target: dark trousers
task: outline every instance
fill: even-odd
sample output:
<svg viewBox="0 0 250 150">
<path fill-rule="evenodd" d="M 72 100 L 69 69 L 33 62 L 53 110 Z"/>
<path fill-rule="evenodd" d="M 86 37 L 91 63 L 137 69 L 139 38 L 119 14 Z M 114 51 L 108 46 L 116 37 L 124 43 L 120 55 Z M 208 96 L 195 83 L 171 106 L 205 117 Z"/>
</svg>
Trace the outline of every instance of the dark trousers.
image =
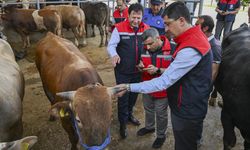
<svg viewBox="0 0 250 150">
<path fill-rule="evenodd" d="M 223 29 L 224 29 L 223 34 L 223 39 L 230 31 L 231 33 L 233 22 L 219 21 L 218 19 L 216 23 L 215 35 L 214 35 L 216 39 L 220 40 L 221 34 Z"/>
<path fill-rule="evenodd" d="M 118 119 L 121 125 L 122 124 L 126 124 L 128 120 L 128 118 L 132 115 L 133 111 L 133 108 L 136 102 L 138 95 L 138 93 L 130 92 L 128 92 L 123 95 L 123 96 L 118 98 Z M 123 74 L 115 70 L 116 84 L 129 83 L 137 83 L 141 81 L 141 74 Z"/>
<path fill-rule="evenodd" d="M 197 150 L 197 141 L 199 140 L 202 128 L 203 122 L 204 119 L 196 119 L 192 120 L 188 119 L 184 119 L 177 116 L 171 112 L 171 118 L 172 122 L 173 130 L 175 141 L 175 150 Z"/>
</svg>

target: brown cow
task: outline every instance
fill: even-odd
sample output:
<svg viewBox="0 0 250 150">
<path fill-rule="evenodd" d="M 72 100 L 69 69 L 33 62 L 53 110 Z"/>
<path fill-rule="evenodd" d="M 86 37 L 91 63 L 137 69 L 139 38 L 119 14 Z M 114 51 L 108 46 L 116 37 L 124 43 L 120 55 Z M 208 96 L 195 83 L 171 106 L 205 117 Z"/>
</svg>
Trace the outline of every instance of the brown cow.
<svg viewBox="0 0 250 150">
<path fill-rule="evenodd" d="M 20 34 L 23 42 L 23 48 L 26 48 L 30 46 L 30 42 L 29 37 L 30 32 L 42 30 L 47 30 L 52 32 L 60 36 L 61 34 L 61 20 L 60 16 L 56 11 L 50 10 L 46 10 L 40 9 L 42 10 L 28 9 L 29 10 L 15 8 L 15 6 L 8 5 L 4 7 L 4 12 L 6 13 L 1 16 L 1 18 L 5 21 L 6 21 L 9 26 L 13 27 L 16 32 Z"/>
<path fill-rule="evenodd" d="M 111 90 L 101 85 L 103 83 L 97 72 L 93 67 L 88 60 L 78 49 L 73 43 L 65 39 L 59 37 L 51 33 L 47 33 L 47 36 L 39 41 L 36 50 L 36 65 L 39 71 L 42 81 L 45 93 L 52 104 L 56 104 L 52 108 L 59 108 L 61 116 L 62 125 L 68 134 L 72 145 L 72 150 L 77 149 L 78 142 L 85 143 L 90 146 L 99 145 L 103 142 L 106 137 L 111 121 L 111 100 L 110 96 Z M 63 102 L 65 99 L 65 94 L 57 94 L 60 96 L 56 96 L 56 93 L 67 91 L 76 91 L 77 92 L 68 92 L 70 93 L 67 99 L 71 99 L 73 102 Z M 75 127 L 81 128 L 81 132 L 77 134 Z M 83 141 L 81 142 L 80 137 Z M 99 83 L 101 84 L 94 84 Z"/>
<path fill-rule="evenodd" d="M 75 43 L 78 47 L 79 44 L 85 46 L 86 46 L 86 41 L 85 37 L 86 33 L 85 28 L 85 15 L 83 11 L 78 6 L 66 5 L 50 5 L 43 8 L 46 9 L 55 10 L 61 15 L 62 19 L 62 27 L 68 29 L 66 30 L 71 29 L 74 34 L 75 38 Z M 79 42 L 80 38 L 84 39 L 83 40 L 80 44 Z"/>
</svg>

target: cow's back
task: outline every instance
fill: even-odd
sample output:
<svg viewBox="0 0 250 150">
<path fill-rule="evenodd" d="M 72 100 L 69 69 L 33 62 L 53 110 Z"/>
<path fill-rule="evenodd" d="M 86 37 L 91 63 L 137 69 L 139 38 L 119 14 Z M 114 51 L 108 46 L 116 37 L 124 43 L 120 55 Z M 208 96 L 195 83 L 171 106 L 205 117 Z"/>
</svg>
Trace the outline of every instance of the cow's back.
<svg viewBox="0 0 250 150">
<path fill-rule="evenodd" d="M 43 84 L 44 88 L 46 88 L 54 97 L 57 92 L 76 90 L 78 88 L 85 85 L 98 82 L 102 82 L 99 76 L 88 60 L 78 49 L 73 43 L 65 39 L 59 37 L 49 32 L 45 38 L 41 39 L 37 45 L 36 52 L 36 64 L 40 74 Z"/>
<path fill-rule="evenodd" d="M 28 33 L 28 31 L 35 31 L 36 29 L 36 25 L 33 19 L 32 14 L 35 10 L 36 9 L 25 9 L 11 8 L 9 12 L 2 15 L 3 20 L 4 20 L 8 21 L 11 26 L 16 30 L 21 29 L 19 30 L 23 30 L 23 32 Z"/>
<path fill-rule="evenodd" d="M 20 70 L 19 67 L 15 61 L 14 55 L 10 46 L 7 42 L 1 39 L 0 40 L 0 94 L 0 142 L 5 141 L 9 141 L 19 139 L 22 135 L 22 101 L 24 94 L 24 82 L 23 75 Z"/>
<path fill-rule="evenodd" d="M 250 42 L 250 29 L 247 27 L 242 27 L 232 32 L 223 40 L 222 47 L 223 52 L 222 55 L 222 62 L 220 66 L 219 73 L 216 82 L 216 86 L 223 98 L 223 108 L 234 120 L 237 127 L 243 129 L 248 129 L 250 134 L 249 125 L 250 127 L 250 113 L 249 109 L 250 103 L 250 71 L 250 48 L 249 50 L 250 45 L 249 40 Z"/>
<path fill-rule="evenodd" d="M 67 28 L 76 27 L 79 25 L 79 21 L 81 21 L 85 22 L 85 17 L 84 13 L 78 6 L 66 5 L 49 5 L 51 6 L 46 6 L 45 9 L 55 10 L 59 12 L 61 16 L 62 20 L 63 27 Z"/>
</svg>

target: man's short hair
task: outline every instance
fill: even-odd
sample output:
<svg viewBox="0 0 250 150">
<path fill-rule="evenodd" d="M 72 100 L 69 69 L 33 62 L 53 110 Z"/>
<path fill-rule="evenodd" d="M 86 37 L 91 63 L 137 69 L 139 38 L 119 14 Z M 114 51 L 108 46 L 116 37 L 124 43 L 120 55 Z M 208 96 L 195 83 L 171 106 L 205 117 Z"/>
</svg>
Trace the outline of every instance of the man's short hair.
<svg viewBox="0 0 250 150">
<path fill-rule="evenodd" d="M 135 4 L 131 4 L 129 7 L 128 11 L 129 15 L 130 15 L 132 11 L 137 12 L 141 11 L 143 15 L 143 12 L 144 10 L 142 5 L 138 3 L 133 3 Z"/>
<path fill-rule="evenodd" d="M 158 30 L 152 27 L 148 29 L 143 32 L 142 36 L 142 40 L 144 41 L 148 39 L 150 37 L 154 39 L 158 37 L 159 37 L 159 33 Z"/>
<path fill-rule="evenodd" d="M 189 23 L 191 23 L 190 13 L 188 9 L 184 3 L 179 1 L 175 2 L 174 2 L 170 4 L 170 5 L 166 7 L 162 15 L 162 18 L 166 16 L 169 16 L 167 17 L 175 20 L 176 20 L 180 18 L 181 17 L 185 18 L 185 20 Z"/>
<path fill-rule="evenodd" d="M 212 17 L 208 15 L 203 15 L 198 17 L 204 20 L 202 24 L 201 22 L 201 28 L 208 27 L 207 33 L 208 32 L 212 32 L 214 27 L 214 22 Z"/>
</svg>

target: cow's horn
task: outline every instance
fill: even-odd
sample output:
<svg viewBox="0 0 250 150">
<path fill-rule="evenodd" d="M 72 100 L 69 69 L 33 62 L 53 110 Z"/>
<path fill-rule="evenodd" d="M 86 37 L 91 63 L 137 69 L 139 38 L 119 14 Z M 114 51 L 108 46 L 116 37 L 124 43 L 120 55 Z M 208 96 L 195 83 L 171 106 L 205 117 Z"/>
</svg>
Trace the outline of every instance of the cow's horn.
<svg viewBox="0 0 250 150">
<path fill-rule="evenodd" d="M 109 95 L 113 95 L 118 93 L 124 90 L 125 89 L 123 89 L 119 87 L 108 87 L 107 90 L 109 94 Z"/>
<path fill-rule="evenodd" d="M 65 99 L 69 100 L 73 100 L 75 95 L 76 91 L 66 91 L 68 92 L 64 92 L 56 93 L 56 95 Z"/>
</svg>

